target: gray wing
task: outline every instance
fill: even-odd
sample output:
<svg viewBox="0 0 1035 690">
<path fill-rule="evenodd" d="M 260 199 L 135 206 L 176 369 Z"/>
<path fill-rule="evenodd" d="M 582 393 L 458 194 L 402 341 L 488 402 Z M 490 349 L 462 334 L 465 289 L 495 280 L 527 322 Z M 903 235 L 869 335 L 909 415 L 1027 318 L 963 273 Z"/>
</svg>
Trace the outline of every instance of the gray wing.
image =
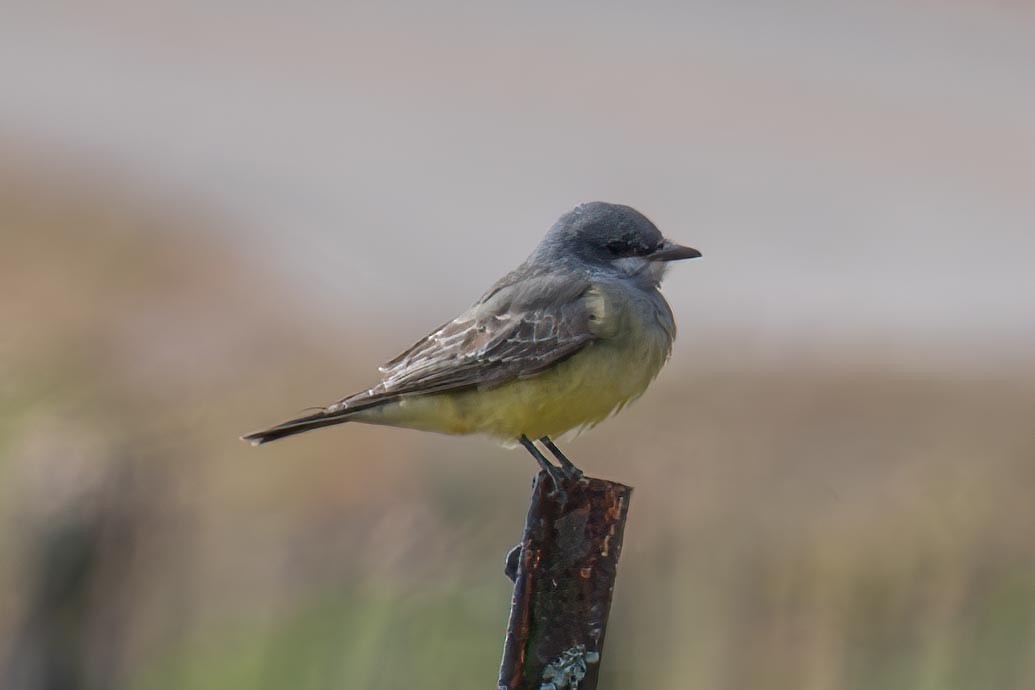
<svg viewBox="0 0 1035 690">
<path fill-rule="evenodd" d="M 596 338 L 593 327 L 596 316 L 587 297 L 593 291 L 590 282 L 580 277 L 539 275 L 525 280 L 499 284 L 469 310 L 437 329 L 381 368 L 383 381 L 373 388 L 335 403 L 327 411 L 361 407 L 404 396 L 438 393 L 472 387 L 492 387 L 511 380 L 532 376 L 574 354 Z"/>
</svg>

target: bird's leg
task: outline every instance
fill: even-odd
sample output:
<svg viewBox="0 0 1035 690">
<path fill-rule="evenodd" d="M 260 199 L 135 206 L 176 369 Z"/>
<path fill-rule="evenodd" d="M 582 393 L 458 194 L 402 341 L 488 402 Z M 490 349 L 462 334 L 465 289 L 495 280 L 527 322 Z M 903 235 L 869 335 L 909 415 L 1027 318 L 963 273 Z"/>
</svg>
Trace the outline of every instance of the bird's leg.
<svg viewBox="0 0 1035 690">
<path fill-rule="evenodd" d="M 542 453 L 526 435 L 522 435 L 518 440 L 525 448 L 536 460 L 539 465 L 550 477 L 554 485 L 554 491 L 563 496 L 563 491 L 561 487 L 566 478 L 565 472 L 561 469 L 550 463 Z"/>
<path fill-rule="evenodd" d="M 540 440 L 561 464 L 562 469 L 567 479 L 577 480 L 583 478 L 583 472 L 568 459 L 548 436 L 543 436 Z"/>
</svg>

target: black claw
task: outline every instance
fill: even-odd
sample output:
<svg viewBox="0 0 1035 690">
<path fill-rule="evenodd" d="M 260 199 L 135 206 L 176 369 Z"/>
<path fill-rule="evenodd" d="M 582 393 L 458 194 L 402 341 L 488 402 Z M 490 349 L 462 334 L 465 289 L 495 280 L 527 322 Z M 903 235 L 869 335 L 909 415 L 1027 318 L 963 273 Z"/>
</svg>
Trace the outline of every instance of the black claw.
<svg viewBox="0 0 1035 690">
<path fill-rule="evenodd" d="M 584 476 L 583 472 L 568 459 L 553 442 L 548 436 L 544 436 L 540 440 L 557 459 L 561 464 L 562 471 L 563 471 L 567 480 L 576 480 L 580 479 Z"/>
</svg>

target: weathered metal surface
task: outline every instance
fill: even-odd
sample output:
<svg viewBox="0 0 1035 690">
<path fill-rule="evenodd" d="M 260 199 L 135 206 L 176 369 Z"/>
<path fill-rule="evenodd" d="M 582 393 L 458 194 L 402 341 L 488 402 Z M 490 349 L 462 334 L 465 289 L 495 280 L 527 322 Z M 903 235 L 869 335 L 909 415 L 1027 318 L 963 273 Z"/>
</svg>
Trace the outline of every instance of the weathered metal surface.
<svg viewBox="0 0 1035 690">
<path fill-rule="evenodd" d="M 622 542 L 631 488 L 621 484 L 588 477 L 564 483 L 563 494 L 551 494 L 554 484 L 541 472 L 534 487 L 520 550 L 508 556 L 508 575 L 516 581 L 498 688 L 508 690 L 595 690 Z M 512 570 L 516 561 L 516 579 Z"/>
</svg>

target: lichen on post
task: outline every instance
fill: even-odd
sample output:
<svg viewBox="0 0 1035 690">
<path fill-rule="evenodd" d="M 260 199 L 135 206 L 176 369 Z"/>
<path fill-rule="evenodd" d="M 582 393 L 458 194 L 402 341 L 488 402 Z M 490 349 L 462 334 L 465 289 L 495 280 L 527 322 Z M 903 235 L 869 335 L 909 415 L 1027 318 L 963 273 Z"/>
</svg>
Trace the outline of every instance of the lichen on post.
<svg viewBox="0 0 1035 690">
<path fill-rule="evenodd" d="M 553 482 L 541 472 L 536 481 L 521 543 L 508 557 L 508 575 L 516 581 L 498 687 L 503 690 L 595 690 L 629 502 L 631 487 L 590 477 L 565 482 L 561 492 L 553 492 Z"/>
</svg>

